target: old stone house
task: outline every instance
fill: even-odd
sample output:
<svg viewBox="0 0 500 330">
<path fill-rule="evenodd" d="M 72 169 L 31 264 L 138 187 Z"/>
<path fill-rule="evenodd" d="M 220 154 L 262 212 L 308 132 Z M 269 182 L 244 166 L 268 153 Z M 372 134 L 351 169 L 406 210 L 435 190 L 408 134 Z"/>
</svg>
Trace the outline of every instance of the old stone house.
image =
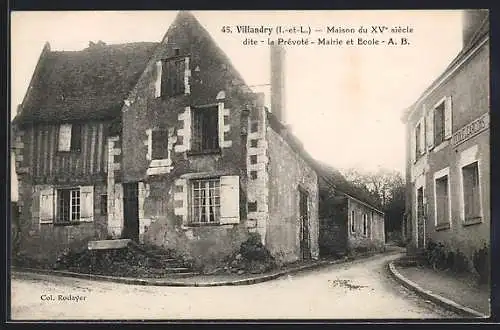
<svg viewBox="0 0 500 330">
<path fill-rule="evenodd" d="M 406 191 L 407 235 L 410 239 L 413 249 L 424 250 L 429 242 L 442 243 L 447 251 L 466 258 L 471 268 L 475 254 L 484 247 L 489 248 L 490 240 L 490 150 L 489 123 L 489 29 L 488 10 L 466 10 L 463 17 L 463 48 L 446 69 L 404 113 L 403 120 L 406 125 L 407 152 L 406 157 Z"/>
<path fill-rule="evenodd" d="M 382 251 L 385 246 L 385 214 L 372 198 L 349 182 L 339 171 L 327 165 L 318 163 L 316 167 L 319 179 L 319 212 L 320 224 L 319 243 L 320 255 L 324 257 L 344 255 L 353 251 L 365 252 L 369 250 L 374 251 Z"/>
<path fill-rule="evenodd" d="M 278 261 L 283 263 L 318 257 L 318 180 L 313 161 L 283 122 L 284 104 L 283 49 L 271 49 L 272 83 L 271 112 L 265 107 L 263 95 L 253 93 L 212 38 L 190 12 L 179 12 L 161 42 L 108 45 L 98 42 L 81 51 L 52 51 L 47 43 L 40 57 L 27 93 L 14 122 L 16 157 L 21 215 L 24 222 L 22 249 L 33 256 L 53 260 L 64 248 L 85 246 L 87 241 L 97 239 L 128 238 L 173 249 L 193 258 L 200 265 L 213 264 L 235 251 L 251 232 L 258 232 L 264 244 Z"/>
</svg>

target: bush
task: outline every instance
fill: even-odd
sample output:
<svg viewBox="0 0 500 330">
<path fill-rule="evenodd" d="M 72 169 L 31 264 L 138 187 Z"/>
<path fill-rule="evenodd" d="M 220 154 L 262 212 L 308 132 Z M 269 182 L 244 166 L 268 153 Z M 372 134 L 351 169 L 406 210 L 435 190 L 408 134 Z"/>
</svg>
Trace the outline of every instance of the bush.
<svg viewBox="0 0 500 330">
<path fill-rule="evenodd" d="M 488 284 L 490 281 L 490 263 L 488 247 L 485 243 L 483 248 L 475 251 L 473 257 L 473 264 L 475 269 L 479 276 L 479 284 Z"/>
<path fill-rule="evenodd" d="M 424 252 L 426 260 L 430 266 L 434 269 L 441 269 L 441 270 L 449 268 L 450 260 L 449 256 L 447 254 L 445 246 L 442 242 L 437 243 L 433 241 L 429 241 Z"/>
<path fill-rule="evenodd" d="M 243 258 L 249 261 L 267 261 L 273 258 L 270 253 L 261 242 L 261 236 L 257 233 L 251 233 L 246 241 L 243 242 L 240 247 L 239 252 Z"/>
</svg>

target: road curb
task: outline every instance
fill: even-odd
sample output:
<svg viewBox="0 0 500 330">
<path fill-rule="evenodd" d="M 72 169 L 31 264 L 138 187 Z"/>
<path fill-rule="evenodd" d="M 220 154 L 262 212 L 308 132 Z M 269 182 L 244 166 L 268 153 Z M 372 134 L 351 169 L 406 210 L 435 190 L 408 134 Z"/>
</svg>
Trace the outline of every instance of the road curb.
<svg viewBox="0 0 500 330">
<path fill-rule="evenodd" d="M 386 253 L 364 255 L 358 256 L 358 259 L 342 259 L 330 261 L 320 261 L 314 264 L 301 266 L 294 268 L 273 273 L 245 279 L 227 281 L 209 282 L 197 282 L 187 283 L 183 281 L 177 281 L 170 279 L 137 278 L 123 277 L 119 277 L 103 275 L 79 273 L 73 272 L 55 270 L 17 267 L 11 267 L 11 270 L 20 273 L 34 273 L 48 275 L 60 276 L 77 278 L 89 280 L 98 280 L 132 285 L 155 286 L 190 287 L 206 287 L 229 286 L 248 285 L 260 283 L 267 281 L 273 280 L 285 275 L 313 269 L 331 265 L 340 264 L 365 258 L 371 257 L 377 255 L 388 255 L 396 253 L 402 253 L 399 251 L 386 252 Z"/>
<path fill-rule="evenodd" d="M 483 318 L 488 318 L 488 316 L 468 307 L 463 306 L 447 298 L 443 297 L 428 290 L 426 290 L 421 287 L 416 283 L 410 280 L 405 277 L 396 269 L 397 260 L 388 263 L 387 267 L 389 272 L 400 284 L 416 293 L 422 297 L 431 301 L 443 307 L 459 314 L 466 317 Z"/>
</svg>

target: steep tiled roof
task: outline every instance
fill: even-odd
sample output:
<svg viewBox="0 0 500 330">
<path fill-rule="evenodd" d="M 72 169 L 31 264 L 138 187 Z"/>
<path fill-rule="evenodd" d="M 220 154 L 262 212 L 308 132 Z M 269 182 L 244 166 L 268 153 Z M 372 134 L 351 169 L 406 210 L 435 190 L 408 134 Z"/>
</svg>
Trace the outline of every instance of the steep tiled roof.
<svg viewBox="0 0 500 330">
<path fill-rule="evenodd" d="M 95 119 L 114 118 L 120 115 L 122 103 L 139 78 L 155 48 L 158 43 L 134 43 L 107 45 L 99 43 L 80 51 L 50 51 L 43 53 L 22 106 L 22 111 L 14 120 L 19 123 L 36 122 L 76 121 Z"/>
</svg>

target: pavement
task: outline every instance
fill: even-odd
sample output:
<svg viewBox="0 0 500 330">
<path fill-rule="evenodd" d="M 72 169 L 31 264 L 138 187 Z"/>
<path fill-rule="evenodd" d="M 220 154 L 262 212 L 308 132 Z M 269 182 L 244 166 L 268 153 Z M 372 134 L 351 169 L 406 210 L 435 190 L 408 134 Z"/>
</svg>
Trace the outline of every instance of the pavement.
<svg viewBox="0 0 500 330">
<path fill-rule="evenodd" d="M 387 264 L 403 255 L 402 253 L 387 253 L 347 262 L 324 266 L 284 275 L 276 279 L 250 285 L 207 287 L 179 287 L 135 285 L 32 273 L 11 272 L 11 319 L 16 320 L 194 320 L 254 320 L 333 319 L 337 320 L 390 319 L 454 319 L 459 315 L 417 295 L 401 285 L 388 274 Z"/>
<path fill-rule="evenodd" d="M 408 265 L 404 262 L 399 262 L 395 260 L 388 265 L 389 270 L 396 280 L 419 295 L 436 303 L 465 317 L 476 318 L 487 318 L 491 315 L 490 306 L 490 299 L 491 291 L 488 286 L 479 286 L 473 277 L 465 275 L 459 275 L 446 271 L 439 271 L 423 265 Z"/>
<path fill-rule="evenodd" d="M 219 286 L 250 285 L 275 279 L 288 274 L 293 274 L 302 271 L 347 262 L 353 259 L 346 259 L 328 260 L 313 260 L 294 265 L 287 265 L 277 270 L 262 274 L 244 274 L 240 275 L 234 274 L 225 274 L 209 275 L 199 274 L 186 277 L 179 277 L 174 274 L 161 278 L 134 278 L 111 276 L 79 273 L 64 271 L 42 269 L 26 268 L 11 268 L 15 271 L 60 276 L 72 277 L 84 279 L 103 281 L 137 285 L 164 286 L 210 287 Z M 386 251 L 382 254 L 389 254 L 400 253 L 405 250 L 396 246 L 387 246 Z M 355 259 L 363 259 L 371 256 L 374 254 L 360 254 Z"/>
</svg>

